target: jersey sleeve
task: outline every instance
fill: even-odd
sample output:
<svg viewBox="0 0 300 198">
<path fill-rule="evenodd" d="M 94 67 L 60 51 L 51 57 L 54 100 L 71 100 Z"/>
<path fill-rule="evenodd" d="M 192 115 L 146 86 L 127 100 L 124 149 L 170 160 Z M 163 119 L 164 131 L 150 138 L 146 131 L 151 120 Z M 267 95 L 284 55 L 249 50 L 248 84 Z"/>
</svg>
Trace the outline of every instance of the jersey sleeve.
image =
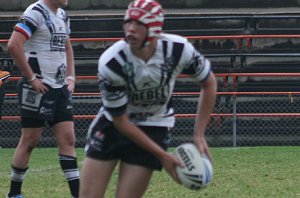
<svg viewBox="0 0 300 198">
<path fill-rule="evenodd" d="M 128 102 L 128 98 L 126 90 L 126 83 L 124 77 L 119 74 L 123 71 L 122 70 L 121 65 L 114 59 L 112 59 L 106 63 L 103 64 L 104 61 L 102 57 L 99 60 L 99 70 L 98 68 L 99 74 L 99 86 L 101 94 L 102 102 L 104 107 L 112 116 L 116 116 L 124 114 L 126 110 L 126 107 Z"/>
<path fill-rule="evenodd" d="M 22 15 L 19 19 L 19 22 L 14 26 L 14 30 L 19 32 L 23 34 L 26 38 L 27 39 L 29 39 L 36 30 L 41 22 L 41 17 L 42 17 L 40 13 L 32 9 L 30 9 L 28 8 Z"/>
<path fill-rule="evenodd" d="M 208 77 L 210 73 L 211 69 L 211 65 L 210 61 L 197 51 L 191 43 L 187 43 L 185 46 L 184 52 L 183 53 L 185 64 L 184 63 L 185 66 L 182 72 L 182 74 L 186 74 L 191 76 L 195 81 L 201 82 L 205 81 Z"/>
</svg>

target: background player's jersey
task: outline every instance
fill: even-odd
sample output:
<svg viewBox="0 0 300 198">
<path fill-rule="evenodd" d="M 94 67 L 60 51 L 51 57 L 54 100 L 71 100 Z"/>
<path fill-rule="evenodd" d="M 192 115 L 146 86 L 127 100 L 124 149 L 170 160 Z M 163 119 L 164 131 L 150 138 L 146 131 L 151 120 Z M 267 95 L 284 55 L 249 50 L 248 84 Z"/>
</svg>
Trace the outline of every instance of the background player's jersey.
<svg viewBox="0 0 300 198">
<path fill-rule="evenodd" d="M 63 86 L 65 82 L 66 68 L 65 42 L 69 35 L 70 31 L 69 26 L 69 20 L 64 10 L 59 8 L 57 13 L 52 12 L 42 0 L 40 0 L 27 8 L 14 28 L 14 30 L 20 32 L 28 39 L 24 46 L 25 54 L 34 72 L 42 76 L 44 82 L 54 88 L 58 88 Z"/>
<path fill-rule="evenodd" d="M 99 68 L 100 89 L 102 96 L 103 107 L 101 108 L 99 113 L 103 113 L 111 121 L 111 115 L 122 115 L 126 110 L 129 115 L 130 120 L 138 125 L 147 126 L 158 126 L 173 127 L 175 122 L 174 113 L 170 101 L 176 78 L 181 73 L 188 74 L 194 79 L 199 82 L 205 81 L 209 75 L 211 69 L 210 62 L 206 59 L 184 38 L 180 36 L 168 34 L 162 34 L 158 40 L 156 50 L 153 56 L 147 62 L 133 55 L 126 41 L 122 40 L 116 43 L 103 53 L 99 60 Z"/>
</svg>

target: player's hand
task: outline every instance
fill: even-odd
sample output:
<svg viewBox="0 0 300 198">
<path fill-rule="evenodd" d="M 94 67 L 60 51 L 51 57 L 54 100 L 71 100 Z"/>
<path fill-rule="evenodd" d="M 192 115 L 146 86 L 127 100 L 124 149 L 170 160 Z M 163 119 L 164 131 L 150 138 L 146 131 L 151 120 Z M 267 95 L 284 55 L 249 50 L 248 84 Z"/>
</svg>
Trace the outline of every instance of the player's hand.
<svg viewBox="0 0 300 198">
<path fill-rule="evenodd" d="M 177 175 L 176 171 L 176 167 L 178 166 L 182 167 L 183 165 L 174 155 L 169 153 L 165 153 L 165 154 L 161 159 L 162 164 L 164 168 L 167 172 L 174 180 L 175 181 L 179 184 L 180 184 L 180 182 Z"/>
<path fill-rule="evenodd" d="M 71 93 L 73 93 L 75 88 L 75 79 L 67 78 L 66 77 L 66 82 L 68 91 Z"/>
<path fill-rule="evenodd" d="M 1 79 L 0 82 L 0 87 L 1 87 L 3 83 Z"/>
<path fill-rule="evenodd" d="M 39 93 L 46 94 L 44 93 L 48 92 L 48 87 L 39 79 L 37 78 L 31 82 L 30 83 L 34 90 L 38 92 Z"/>
<path fill-rule="evenodd" d="M 195 135 L 194 134 L 193 139 L 194 143 L 199 150 L 202 155 L 205 155 L 212 163 L 212 157 L 210 153 L 208 145 L 206 141 L 205 137 L 202 137 Z"/>
</svg>

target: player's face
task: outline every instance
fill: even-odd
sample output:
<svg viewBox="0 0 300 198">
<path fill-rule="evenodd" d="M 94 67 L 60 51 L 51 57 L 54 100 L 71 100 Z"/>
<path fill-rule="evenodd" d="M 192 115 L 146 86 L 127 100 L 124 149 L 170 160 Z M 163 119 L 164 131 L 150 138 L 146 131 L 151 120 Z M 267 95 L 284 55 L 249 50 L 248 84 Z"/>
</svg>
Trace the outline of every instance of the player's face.
<svg viewBox="0 0 300 198">
<path fill-rule="evenodd" d="M 131 48 L 139 48 L 143 45 L 148 33 L 148 31 L 147 27 L 143 24 L 135 20 L 130 20 L 126 22 L 125 21 L 123 28 L 124 28 L 125 36 L 126 39 Z"/>
</svg>

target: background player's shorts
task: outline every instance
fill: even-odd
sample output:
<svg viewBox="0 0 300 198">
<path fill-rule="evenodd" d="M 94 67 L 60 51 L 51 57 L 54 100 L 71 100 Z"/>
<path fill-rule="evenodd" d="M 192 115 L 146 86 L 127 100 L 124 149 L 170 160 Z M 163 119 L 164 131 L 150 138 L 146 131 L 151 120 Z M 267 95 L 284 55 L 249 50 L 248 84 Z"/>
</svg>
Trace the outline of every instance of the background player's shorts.
<svg viewBox="0 0 300 198">
<path fill-rule="evenodd" d="M 73 108 L 71 95 L 66 86 L 59 88 L 54 89 L 48 86 L 48 92 L 44 94 L 36 92 L 25 80 L 21 80 L 18 84 L 18 90 L 20 111 L 22 128 L 37 128 L 45 126 L 45 121 L 47 121 L 51 127 L 52 126 L 57 123 L 65 121 L 73 121 Z"/>
<path fill-rule="evenodd" d="M 87 143 L 85 149 L 86 155 L 94 159 L 103 160 L 110 160 L 119 159 L 124 162 L 130 164 L 137 165 L 149 168 L 149 169 L 160 170 L 162 169 L 162 165 L 159 159 L 133 142 L 118 131 L 113 125 L 113 123 L 106 119 L 105 116 L 101 116 L 97 121 L 92 123 L 87 139 Z M 168 131 L 169 131 L 167 127 L 140 126 L 139 126 L 137 126 L 155 142 L 165 150 L 166 150 L 169 142 Z"/>
</svg>

